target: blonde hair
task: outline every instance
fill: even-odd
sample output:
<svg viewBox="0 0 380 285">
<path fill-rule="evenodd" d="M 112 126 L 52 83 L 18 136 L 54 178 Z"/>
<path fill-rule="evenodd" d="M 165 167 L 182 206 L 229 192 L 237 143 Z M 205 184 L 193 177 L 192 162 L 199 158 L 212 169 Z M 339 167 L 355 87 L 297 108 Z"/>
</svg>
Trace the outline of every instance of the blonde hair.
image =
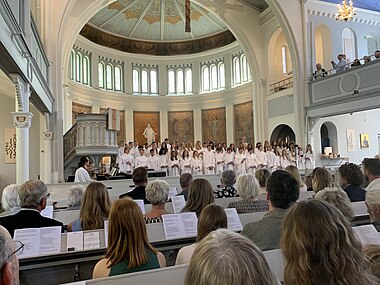
<svg viewBox="0 0 380 285">
<path fill-rule="evenodd" d="M 376 277 L 380 279 L 380 245 L 370 244 L 368 245 L 363 246 L 363 251 L 365 255 L 369 262 L 370 266 L 369 265 L 370 270 Z"/>
<path fill-rule="evenodd" d="M 99 182 L 91 182 L 87 187 L 85 191 L 80 211 L 80 217 L 82 230 L 89 230 L 100 229 L 104 227 L 104 220 L 107 219 L 110 212 L 111 205 L 111 201 L 106 187 L 103 183 Z"/>
<path fill-rule="evenodd" d="M 311 174 L 312 180 L 312 187 L 314 192 L 316 193 L 321 190 L 327 187 L 333 187 L 333 182 L 331 174 L 325 169 L 320 167 L 318 167 L 314 169 Z"/>
<path fill-rule="evenodd" d="M 284 278 L 285 284 L 300 285 L 325 284 L 344 285 L 350 284 L 355 285 L 372 285 L 379 284 L 377 279 L 366 271 L 368 265 L 361 251 L 361 245 L 354 235 L 351 226 L 342 213 L 329 203 L 312 199 L 299 202 L 290 209 L 283 222 L 281 240 L 280 244 L 285 260 Z"/>
<path fill-rule="evenodd" d="M 241 174 L 238 178 L 237 180 L 236 189 L 239 196 L 244 199 L 244 198 L 248 198 L 257 197 L 258 194 L 260 190 L 260 186 L 258 183 L 257 179 L 251 174 Z"/>
<path fill-rule="evenodd" d="M 227 217 L 224 208 L 219 205 L 214 204 L 210 204 L 205 207 L 202 211 L 198 220 L 197 242 L 199 242 L 211 232 L 220 228 L 227 228 Z"/>
<path fill-rule="evenodd" d="M 191 184 L 189 190 L 189 194 L 188 199 L 185 206 L 181 212 L 195 212 L 198 217 L 203 209 L 208 205 L 215 202 L 212 186 L 209 181 L 203 178 L 196 178 Z"/>
<path fill-rule="evenodd" d="M 157 254 L 157 250 L 149 243 L 146 230 L 146 227 L 141 210 L 137 203 L 130 199 L 126 198 L 117 200 L 113 203 L 109 218 L 108 243 L 108 248 L 105 257 L 109 259 L 107 264 L 108 268 L 123 261 L 128 260 L 127 268 L 130 269 L 141 265 L 147 263 L 146 249 L 150 250 Z"/>
<path fill-rule="evenodd" d="M 326 188 L 319 191 L 319 192 L 315 194 L 314 198 L 318 200 L 327 202 L 333 205 L 346 217 L 347 221 L 351 221 L 353 217 L 354 214 L 351 202 L 346 192 L 339 188 Z"/>
<path fill-rule="evenodd" d="M 297 167 L 293 165 L 288 165 L 290 166 L 287 166 L 284 170 L 292 175 L 293 175 L 293 176 L 297 181 L 298 185 L 300 188 L 304 186 L 305 184 L 302 182 L 301 177 L 299 171 Z"/>
<path fill-rule="evenodd" d="M 233 284 L 244 285 L 273 285 L 278 284 L 266 261 L 264 256 L 258 247 L 245 237 L 237 233 L 224 229 L 218 229 L 208 235 L 199 243 L 192 256 L 185 278 L 185 285 L 229 285 Z"/>
</svg>

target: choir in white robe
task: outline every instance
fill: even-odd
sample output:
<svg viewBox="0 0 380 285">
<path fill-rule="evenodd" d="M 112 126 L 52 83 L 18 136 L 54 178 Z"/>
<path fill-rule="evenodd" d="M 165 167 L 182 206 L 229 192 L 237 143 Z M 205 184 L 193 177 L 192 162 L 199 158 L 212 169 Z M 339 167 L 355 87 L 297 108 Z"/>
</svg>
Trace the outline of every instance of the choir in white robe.
<svg viewBox="0 0 380 285">
<path fill-rule="evenodd" d="M 120 172 L 124 172 L 124 173 L 128 172 L 132 172 L 134 168 L 134 157 L 130 154 L 128 154 L 124 153 L 120 158 L 119 169 L 120 167 Z"/>
<path fill-rule="evenodd" d="M 165 171 L 167 175 L 169 175 L 168 170 L 168 156 L 165 154 L 161 155 L 160 156 L 160 165 L 161 171 Z"/>
<path fill-rule="evenodd" d="M 156 155 L 152 155 L 148 157 L 148 168 L 151 169 L 157 170 L 161 170 L 161 161 L 160 156 Z"/>
<path fill-rule="evenodd" d="M 225 155 L 224 160 L 225 158 L 225 170 L 232 170 L 233 172 L 234 168 L 234 160 L 235 156 L 234 152 L 226 152 Z"/>
<path fill-rule="evenodd" d="M 193 158 L 191 162 L 192 168 L 192 174 L 195 175 L 199 175 L 203 174 L 203 164 L 202 160 L 198 157 L 199 158 Z"/>
<path fill-rule="evenodd" d="M 217 152 L 215 153 L 216 165 L 216 174 L 221 174 L 223 172 L 225 164 L 225 153 L 223 152 Z"/>
<path fill-rule="evenodd" d="M 205 149 L 207 150 L 203 152 L 203 156 L 204 172 L 206 174 L 214 174 L 215 172 L 215 155 L 214 151 Z"/>
<path fill-rule="evenodd" d="M 256 154 L 257 164 L 258 168 L 266 168 L 268 163 L 267 161 L 267 157 L 265 152 L 263 151 L 258 150 Z"/>
<path fill-rule="evenodd" d="M 235 156 L 236 177 L 237 176 L 241 174 L 245 174 L 246 172 L 246 159 L 247 159 L 244 153 L 237 153 Z"/>
<path fill-rule="evenodd" d="M 304 155 L 305 161 L 305 169 L 314 169 L 315 167 L 315 158 L 314 153 L 310 153 L 308 150 Z"/>
<path fill-rule="evenodd" d="M 271 171 L 275 171 L 279 166 L 279 160 L 278 158 L 273 151 L 269 151 L 269 149 L 266 153 L 267 161 L 267 166 Z"/>
<path fill-rule="evenodd" d="M 135 161 L 135 168 L 140 167 L 148 167 L 148 158 L 144 155 L 138 155 L 140 156 L 136 156 Z"/>
<path fill-rule="evenodd" d="M 180 164 L 181 174 L 186 173 L 191 173 L 192 171 L 192 167 L 191 163 L 192 159 L 189 157 L 185 157 L 185 159 L 181 159 L 180 162 Z"/>
<path fill-rule="evenodd" d="M 289 160 L 288 156 L 280 156 L 280 165 L 282 169 L 284 169 L 288 166 L 291 165 L 291 160 Z"/>
<path fill-rule="evenodd" d="M 172 159 L 174 160 L 170 159 L 168 160 L 169 176 L 179 176 L 180 174 L 179 160 L 174 158 Z"/>
<path fill-rule="evenodd" d="M 252 151 L 251 155 L 249 152 L 246 157 L 247 157 L 246 163 L 247 173 L 254 174 L 257 166 L 257 163 L 256 156 Z"/>
</svg>

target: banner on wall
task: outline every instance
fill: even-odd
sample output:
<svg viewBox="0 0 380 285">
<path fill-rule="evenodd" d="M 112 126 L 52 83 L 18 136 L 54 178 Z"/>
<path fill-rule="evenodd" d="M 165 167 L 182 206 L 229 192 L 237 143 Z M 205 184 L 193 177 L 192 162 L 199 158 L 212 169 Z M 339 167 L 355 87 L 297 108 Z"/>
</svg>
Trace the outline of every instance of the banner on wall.
<svg viewBox="0 0 380 285">
<path fill-rule="evenodd" d="M 5 131 L 5 138 L 4 142 L 5 154 L 5 161 L 3 161 L 7 164 L 12 164 L 16 163 L 16 129 L 14 128 L 6 128 Z"/>
<path fill-rule="evenodd" d="M 108 128 L 109 130 L 113 130 L 120 131 L 120 111 L 118 110 L 109 108 L 107 112 L 106 113 L 108 116 Z"/>
<path fill-rule="evenodd" d="M 355 129 L 346 129 L 346 133 L 347 147 L 347 151 L 350 152 L 354 152 L 355 150 Z"/>
</svg>

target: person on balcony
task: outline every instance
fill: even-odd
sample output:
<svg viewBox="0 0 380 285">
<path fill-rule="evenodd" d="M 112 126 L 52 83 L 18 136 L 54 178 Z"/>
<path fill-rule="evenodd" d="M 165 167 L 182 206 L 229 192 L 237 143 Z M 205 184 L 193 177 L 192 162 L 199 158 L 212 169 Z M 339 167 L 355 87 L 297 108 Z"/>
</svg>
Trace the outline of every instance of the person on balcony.
<svg viewBox="0 0 380 285">
<path fill-rule="evenodd" d="M 314 75 L 314 79 L 316 80 L 327 76 L 327 71 L 324 69 L 322 67 L 320 63 L 317 63 L 316 66 L 316 70 L 313 75 Z"/>
<path fill-rule="evenodd" d="M 331 61 L 331 63 L 333 67 L 336 71 L 337 73 L 343 71 L 347 69 L 347 67 L 346 56 L 343 54 L 338 54 L 337 58 L 339 61 L 340 62 L 336 63 L 333 61 Z"/>
</svg>

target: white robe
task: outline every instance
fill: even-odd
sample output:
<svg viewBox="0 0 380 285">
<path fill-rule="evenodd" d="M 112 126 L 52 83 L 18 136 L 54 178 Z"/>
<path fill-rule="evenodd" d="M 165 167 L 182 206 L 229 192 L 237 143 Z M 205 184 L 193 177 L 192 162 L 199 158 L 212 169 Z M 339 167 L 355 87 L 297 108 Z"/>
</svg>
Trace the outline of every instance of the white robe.
<svg viewBox="0 0 380 285">
<path fill-rule="evenodd" d="M 278 158 L 273 151 L 268 151 L 266 152 L 267 162 L 267 167 L 272 171 L 276 170 L 279 166 L 279 162 Z"/>
<path fill-rule="evenodd" d="M 203 161 L 205 170 L 205 174 L 214 174 L 215 172 L 215 154 L 212 150 L 210 151 L 207 150 L 203 152 Z"/>
<path fill-rule="evenodd" d="M 161 161 L 160 156 L 156 155 L 152 156 L 149 156 L 148 159 L 148 168 L 151 169 L 157 170 L 161 170 Z"/>
<path fill-rule="evenodd" d="M 235 156 L 235 162 L 236 172 L 236 176 L 237 176 L 241 174 L 245 174 L 247 173 L 246 168 L 246 158 L 245 154 L 241 153 L 242 154 L 238 153 Z"/>
<path fill-rule="evenodd" d="M 135 168 L 142 167 L 148 167 L 148 158 L 144 155 L 135 157 Z"/>
<path fill-rule="evenodd" d="M 307 152 L 304 154 L 305 162 L 305 169 L 314 169 L 315 167 L 315 158 L 314 153 Z"/>
<path fill-rule="evenodd" d="M 233 172 L 234 168 L 234 159 L 235 155 L 232 151 L 231 153 L 226 152 L 225 155 L 225 170 L 232 170 Z"/>
<path fill-rule="evenodd" d="M 215 153 L 216 165 L 216 174 L 221 174 L 223 172 L 225 164 L 225 153 L 221 152 L 219 153 Z"/>
<path fill-rule="evenodd" d="M 132 172 L 134 168 L 134 157 L 130 154 L 128 154 L 124 153 L 120 158 L 120 162 L 119 166 L 120 168 L 120 172 Z"/>
<path fill-rule="evenodd" d="M 181 174 L 186 173 L 191 173 L 192 168 L 191 161 L 192 163 L 192 159 L 189 157 L 184 158 L 186 159 L 182 159 L 181 158 L 180 163 Z"/>
<path fill-rule="evenodd" d="M 90 176 L 88 172 L 85 168 L 81 167 L 77 169 L 75 173 L 75 177 L 74 182 L 84 182 L 93 181 Z"/>
<path fill-rule="evenodd" d="M 256 156 L 258 168 L 266 168 L 268 163 L 267 161 L 267 157 L 265 152 L 263 151 L 258 150 L 256 154 Z"/>
<path fill-rule="evenodd" d="M 173 160 L 169 159 L 168 162 L 169 172 L 169 176 L 179 176 L 180 174 L 179 160 L 177 159 Z"/>
<path fill-rule="evenodd" d="M 203 163 L 201 159 L 199 158 L 193 158 L 191 162 L 192 166 L 192 171 L 193 175 L 199 175 L 203 174 Z"/>
<path fill-rule="evenodd" d="M 255 154 L 254 153 L 250 154 L 249 153 L 245 156 L 247 157 L 246 164 L 247 173 L 254 174 L 257 166 L 257 159 Z"/>
<path fill-rule="evenodd" d="M 168 157 L 165 153 L 164 155 L 160 155 L 160 159 L 161 171 L 165 171 L 167 176 L 168 174 Z"/>
</svg>

